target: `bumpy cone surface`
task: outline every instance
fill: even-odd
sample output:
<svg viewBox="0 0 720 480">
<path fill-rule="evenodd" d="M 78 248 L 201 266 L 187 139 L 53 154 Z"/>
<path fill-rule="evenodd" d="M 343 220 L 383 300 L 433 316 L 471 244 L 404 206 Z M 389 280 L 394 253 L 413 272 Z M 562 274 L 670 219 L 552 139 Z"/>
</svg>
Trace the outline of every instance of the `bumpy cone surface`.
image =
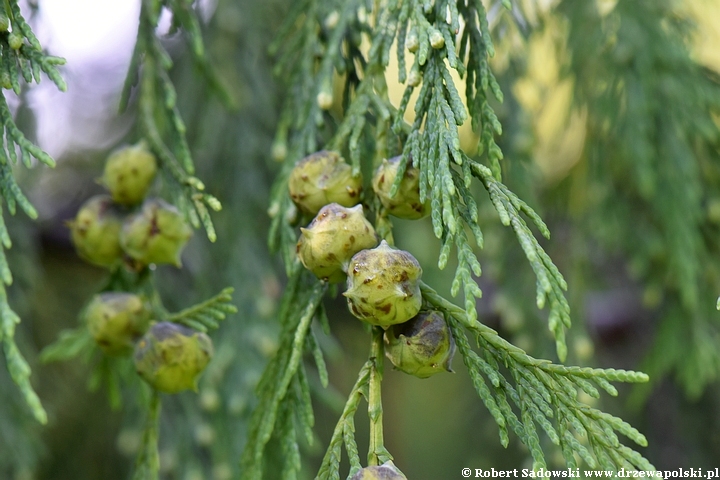
<svg viewBox="0 0 720 480">
<path fill-rule="evenodd" d="M 371 466 L 363 468 L 354 475 L 350 480 L 407 480 L 407 477 L 396 467 L 392 461 L 389 461 L 379 466 Z"/>
<path fill-rule="evenodd" d="M 181 391 L 190 389 L 197 390 L 197 380 L 209 362 L 213 354 L 213 347 L 210 338 L 205 334 L 171 322 L 162 322 L 154 325 L 140 340 L 136 345 L 134 357 L 136 369 L 139 375 L 154 388 L 161 392 L 168 393 L 177 393 Z"/>
<path fill-rule="evenodd" d="M 157 171 L 157 163 L 153 154 L 142 143 L 137 145 L 124 147 L 115 151 L 108 157 L 105 167 L 102 182 L 109 190 L 115 202 L 125 205 L 136 205 L 143 201 L 148 192 Z"/>
<path fill-rule="evenodd" d="M 362 179 L 360 175 L 352 177 L 352 169 L 337 152 L 320 151 L 302 159 L 294 168 L 290 175 L 288 185 L 290 196 L 301 210 L 314 215 L 324 206 L 330 203 L 336 203 L 349 208 L 359 203 L 362 189 Z"/>
<path fill-rule="evenodd" d="M 419 285 L 422 269 L 417 260 L 408 252 L 390 247 L 384 239 L 376 249 L 364 250 L 353 256 L 347 269 L 347 290 L 343 295 L 347 297 L 349 309 L 355 316 L 369 323 L 386 328 L 391 325 L 402 323 L 416 315 L 421 308 L 422 300 Z"/>
<path fill-rule="evenodd" d="M 123 249 L 131 258 L 144 265 L 155 264 L 170 264 L 181 267 L 181 254 L 182 250 L 192 234 L 192 230 L 178 210 L 173 206 L 159 199 L 151 199 L 144 203 L 141 211 L 127 219 L 122 229 L 121 236 L 121 245 Z"/>
<path fill-rule="evenodd" d="M 373 189 L 383 205 L 391 215 L 406 219 L 418 219 L 426 216 L 431 212 L 429 198 L 424 203 L 420 201 L 419 178 L 419 170 L 408 164 L 395 196 L 391 197 L 390 193 L 392 185 L 395 181 L 401 157 L 397 156 L 382 162 L 376 171 L 372 181 Z"/>
<path fill-rule="evenodd" d="M 437 373 L 445 371 L 451 371 L 451 364 L 455 349 L 455 343 L 451 332 L 442 314 L 436 311 L 422 311 L 410 320 L 402 324 L 392 326 L 385 333 L 386 355 L 397 369 L 420 378 L 426 378 Z"/>
<path fill-rule="evenodd" d="M 344 268 L 352 257 L 361 250 L 377 246 L 377 237 L 371 224 L 365 219 L 362 206 L 358 205 L 349 209 L 333 203 L 323 207 L 307 228 L 303 228 L 297 247 L 297 253 L 303 265 L 311 271 L 319 278 L 337 283 L 342 282 L 345 278 Z"/>
<path fill-rule="evenodd" d="M 71 232 L 71 239 L 80 257 L 90 263 L 105 267 L 112 267 L 123 257 L 119 239 L 123 220 L 121 215 L 115 207 L 110 196 L 106 195 L 99 195 L 89 199 L 82 205 L 73 221 L 68 222 Z"/>
<path fill-rule="evenodd" d="M 96 342 L 104 352 L 110 355 L 119 355 L 128 354 L 132 351 L 135 341 L 146 332 L 149 326 L 151 314 L 142 299 L 137 295 L 126 293 L 111 292 L 97 295 L 92 299 L 85 312 L 85 319 L 89 330 Z"/>
</svg>

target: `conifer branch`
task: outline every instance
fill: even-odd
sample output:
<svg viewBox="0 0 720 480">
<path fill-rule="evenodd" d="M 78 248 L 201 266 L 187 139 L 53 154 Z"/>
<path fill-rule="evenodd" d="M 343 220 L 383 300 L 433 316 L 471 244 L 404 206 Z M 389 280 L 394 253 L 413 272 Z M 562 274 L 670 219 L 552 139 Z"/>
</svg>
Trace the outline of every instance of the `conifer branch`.
<svg viewBox="0 0 720 480">
<path fill-rule="evenodd" d="M 126 285 L 120 290 L 143 291 L 152 298 L 151 302 L 155 320 L 174 322 L 204 333 L 219 328 L 219 322 L 224 320 L 230 314 L 237 313 L 237 308 L 232 302 L 232 294 L 234 289 L 230 287 L 224 289 L 215 296 L 175 313 L 169 313 L 162 304 L 162 300 L 154 286 L 148 282 L 144 275 L 135 279 L 135 283 Z M 45 363 L 69 360 L 80 356 L 85 363 L 99 350 L 92 337 L 85 322 L 85 306 L 79 316 L 82 324 L 76 328 L 63 330 L 56 341 L 44 348 L 40 355 L 40 360 Z M 115 272 L 114 276 L 122 278 L 122 272 Z M 113 285 L 115 278 L 109 280 L 108 285 Z"/>
<path fill-rule="evenodd" d="M 316 314 L 323 296 L 327 288 L 327 284 L 316 280 L 312 288 L 303 293 L 294 289 L 286 290 L 281 320 L 282 328 L 280 346 L 277 353 L 266 369 L 257 387 L 257 394 L 260 402 L 252 416 L 246 447 L 241 460 L 241 479 L 252 480 L 262 478 L 263 458 L 266 446 L 278 424 L 279 414 L 293 402 L 303 402 L 297 399 L 297 393 L 291 387 L 293 383 L 301 380 L 297 378 L 304 369 L 301 363 L 311 323 Z M 304 413 L 305 424 L 311 429 L 313 422 L 311 410 Z M 302 397 L 307 398 L 310 392 L 301 390 Z M 289 433 L 285 431 L 284 442 L 289 442 Z M 307 277 L 306 272 L 298 270 L 297 275 Z M 285 461 L 293 462 L 293 455 Z M 298 305 L 303 305 L 302 309 L 294 309 Z"/>
<path fill-rule="evenodd" d="M 10 164 L 17 164 L 19 158 L 27 169 L 32 167 L 33 158 L 52 168 L 56 163 L 48 154 L 28 140 L 15 123 L 3 91 L 0 97 L 0 240 L 0 321 L 0 339 L 7 367 L 11 377 L 18 387 L 37 421 L 43 424 L 47 422 L 47 415 L 30 383 L 30 366 L 20 352 L 14 338 L 15 330 L 21 319 L 11 308 L 8 302 L 6 287 L 12 283 L 12 276 L 6 260 L 5 250 L 11 248 L 11 241 L 3 219 L 5 206 L 11 215 L 15 214 L 17 204 L 32 220 L 39 216 L 16 182 Z M 66 85 L 57 68 L 65 63 L 64 59 L 43 54 L 41 46 L 22 14 L 17 0 L 6 0 L 0 10 L 0 86 L 5 89 L 12 89 L 16 95 L 22 94 L 22 85 L 41 81 L 41 73 L 45 73 L 61 91 L 66 91 Z"/>
<path fill-rule="evenodd" d="M 547 227 L 531 208 L 499 182 L 499 161 L 503 156 L 493 137 L 502 133 L 500 124 L 488 101 L 488 91 L 502 102 L 502 93 L 486 62 L 494 53 L 482 3 L 467 5 L 440 1 L 427 12 L 409 2 L 401 2 L 387 6 L 387 14 L 378 20 L 367 64 L 367 73 L 361 82 L 329 148 L 339 148 L 347 141 L 351 159 L 360 155 L 353 141 L 366 126 L 365 113 L 371 106 L 380 126 L 388 115 L 393 116 L 392 127 L 396 135 L 404 135 L 408 130 L 402 119 L 412 91 L 422 82 L 415 108 L 416 115 L 402 150 L 402 158 L 392 191 L 396 192 L 409 161 L 420 171 L 420 200 L 430 199 L 433 229 L 443 246 L 438 264 L 441 269 L 445 267 L 453 245 L 457 248 L 458 265 L 452 287 L 453 297 L 463 288 L 467 315 L 476 316 L 475 301 L 482 293 L 473 276 L 481 275 L 481 267 L 461 225 L 468 225 L 478 246 L 483 246 L 483 235 L 478 220 L 478 206 L 470 190 L 473 175 L 482 180 L 503 223 L 512 226 L 537 278 L 537 305 L 543 309 L 547 298 L 550 304 L 549 327 L 555 338 L 559 359 L 564 360 L 567 351 L 564 332 L 570 325 L 569 307 L 563 292 L 567 287 L 564 279 L 528 228 L 519 212 L 527 214 L 545 237 L 550 237 Z M 390 45 L 397 34 L 404 31 L 417 38 L 411 42 L 417 44 L 414 68 L 418 75 L 417 81 L 410 81 L 399 108 L 395 109 L 384 96 L 376 93 L 385 91 L 384 78 L 378 81 L 373 74 L 387 66 Z M 486 152 L 491 166 L 489 179 L 485 167 L 471 160 L 460 149 L 458 129 L 470 117 L 476 130 L 481 122 L 482 129 L 479 153 Z M 462 75 L 469 71 L 467 81 L 468 110 L 464 105 L 448 69 L 448 65 Z M 460 16 L 465 21 L 460 52 L 456 52 L 451 32 L 458 33 Z M 469 57 L 467 69 L 460 59 Z M 450 11 L 448 22 L 443 13 Z"/>
<path fill-rule="evenodd" d="M 41 362 L 46 363 L 65 361 L 78 357 L 84 357 L 86 360 L 90 354 L 94 351 L 95 344 L 93 339 L 85 325 L 72 329 L 67 329 L 60 332 L 57 340 L 43 349 L 39 357 Z"/>
<path fill-rule="evenodd" d="M 363 23 L 358 19 L 357 9 L 366 2 L 359 0 L 348 1 L 338 10 L 324 10 L 318 0 L 303 0 L 296 3 L 295 16 L 289 16 L 270 49 L 278 58 L 274 73 L 282 75 L 290 90 L 283 108 L 273 146 L 273 158 L 284 163 L 273 186 L 269 211 L 272 221 L 268 238 L 270 249 L 281 253 L 289 276 L 294 263 L 297 235 L 291 225 L 297 218 L 297 211 L 287 192 L 287 180 L 292 168 L 299 159 L 318 149 L 318 140 L 327 122 L 321 108 L 332 102 L 332 90 L 327 88 L 331 84 L 334 71 L 348 76 L 347 94 L 358 77 L 354 60 L 363 58 L 359 51 L 360 39 L 349 27 L 360 28 Z M 351 155 L 355 174 L 359 173 L 359 158 L 355 150 Z M 325 52 L 319 62 L 314 61 L 317 52 Z M 342 46 L 346 47 L 351 55 L 344 57 Z M 355 133 L 353 143 L 358 142 L 359 136 Z M 352 128 L 347 127 L 347 135 L 352 134 Z M 336 19 L 332 22 L 323 21 L 331 17 Z"/>
<path fill-rule="evenodd" d="M 361 399 L 368 397 L 368 387 L 372 366 L 372 360 L 368 360 L 361 369 L 336 426 L 315 480 L 339 480 L 339 474 L 342 446 L 345 445 L 351 467 L 349 477 L 353 475 L 362 468 L 354 436 L 355 436 L 354 416 L 358 409 Z"/>
<path fill-rule="evenodd" d="M 237 307 L 231 303 L 233 288 L 229 287 L 224 289 L 218 294 L 200 303 L 168 316 L 167 320 L 181 324 L 202 332 L 218 328 L 220 321 L 224 320 L 227 315 L 237 312 Z"/>
<path fill-rule="evenodd" d="M 597 398 L 600 388 L 612 395 L 618 394 L 611 381 L 646 382 L 648 376 L 634 372 L 568 367 L 534 359 L 477 321 L 475 300 L 482 295 L 474 277 L 481 275 L 480 264 L 470 242 L 469 231 L 478 247 L 483 245 L 478 203 L 471 191 L 473 181 L 480 180 L 503 224 L 512 228 L 536 277 L 536 302 L 539 308 L 550 305 L 549 327 L 555 338 L 559 360 L 566 358 L 565 329 L 570 327 L 569 307 L 564 292 L 568 285 L 531 230 L 527 219 L 548 239 L 550 231 L 540 217 L 501 182 L 499 162 L 503 155 L 494 140 L 503 130 L 489 102 L 491 96 L 502 102 L 502 92 L 488 65 L 494 51 L 482 2 L 455 2 L 443 0 L 425 4 L 409 1 L 375 3 L 371 21 L 356 14 L 359 3 L 350 2 L 332 14 L 333 22 L 322 22 L 327 14 L 319 1 L 298 2 L 298 13 L 289 19 L 272 51 L 279 56 L 278 69 L 291 90 L 278 130 L 272 154 L 285 162 L 271 194 L 270 247 L 281 252 L 290 279 L 280 317 L 285 333 L 288 326 L 288 305 L 303 309 L 305 285 L 300 279 L 295 251 L 297 235 L 293 226 L 302 221 L 287 192 L 289 172 L 300 158 L 315 151 L 334 117 L 322 109 L 328 106 L 327 81 L 333 70 L 344 77 L 344 112 L 325 147 L 346 153 L 355 173 L 394 153 L 402 153 L 392 193 L 397 193 L 404 171 L 411 165 L 419 170 L 421 201 L 430 200 L 433 231 L 442 244 L 438 264 L 444 269 L 455 246 L 458 262 L 451 294 L 465 293 L 465 309 L 457 307 L 424 286 L 423 294 L 427 303 L 444 312 L 477 392 L 499 426 L 501 443 L 507 447 L 511 430 L 529 447 L 536 469 L 546 465 L 539 429 L 559 447 L 569 466 L 576 465 L 575 452 L 589 465 L 653 467 L 641 456 L 618 443 L 616 431 L 644 446 L 647 440 L 627 423 L 577 402 L 578 389 Z M 354 438 L 353 418 L 360 395 L 380 404 L 372 393 L 373 364 L 370 360 L 362 369 L 331 439 L 317 479 L 337 478 L 343 443 L 350 457 L 351 475 L 361 469 Z M 384 75 L 392 44 L 397 39 L 400 80 L 409 84 L 397 108 L 389 102 Z M 458 127 L 468 120 L 479 134 L 478 156 L 484 156 L 485 165 L 461 151 Z M 269 366 L 257 390 L 262 393 L 277 384 L 290 352 L 286 345 Z M 367 199 L 365 206 L 375 214 L 376 230 L 382 238 L 392 239 L 392 224 L 377 199 Z M 372 433 L 368 463 L 376 465 L 387 452 L 377 453 L 378 429 Z M 360 52 L 349 25 L 366 35 L 371 43 L 367 53 Z M 408 126 L 403 119 L 413 92 L 418 88 L 414 122 Z M 450 70 L 466 77 L 466 109 Z M 476 338 L 482 357 L 470 345 L 467 332 Z M 370 422 L 378 421 L 378 407 L 369 406 Z M 404 48 L 415 54 L 408 72 Z M 375 140 L 373 155 L 367 155 L 365 141 Z M 259 465 L 263 455 L 255 449 L 255 459 L 249 465 Z M 244 478 L 261 478 L 258 469 Z M 245 453 L 252 449 L 256 443 L 253 435 Z"/>
<path fill-rule="evenodd" d="M 1 340 L 7 368 L 13 381 L 18 387 L 32 413 L 37 421 L 43 424 L 47 423 L 47 415 L 41 403 L 30 382 L 30 376 L 31 372 L 30 367 L 20 352 L 14 340 L 15 329 L 20 320 L 19 316 L 12 311 L 9 306 L 5 286 L 0 283 L 0 340 Z"/>
<path fill-rule="evenodd" d="M 647 446 L 647 440 L 641 433 L 622 420 L 581 403 L 577 397 L 578 389 L 595 398 L 600 395 L 590 381 L 606 387 L 608 381 L 637 382 L 648 382 L 648 376 L 638 372 L 610 369 L 596 369 L 558 365 L 545 360 L 535 359 L 503 339 L 493 330 L 466 315 L 465 311 L 446 300 L 424 283 L 421 288 L 424 299 L 434 308 L 444 312 L 452 330 L 456 343 L 470 374 L 472 382 L 478 394 L 498 425 L 501 442 L 505 447 L 509 444 L 508 426 L 531 451 L 534 469 L 546 468 L 545 456 L 537 433 L 537 425 L 543 430 L 553 444 L 558 445 L 567 459 L 567 452 L 578 452 L 589 468 L 607 468 L 615 471 L 624 468 L 643 470 L 654 470 L 651 464 L 639 454 L 620 444 L 615 432 L 622 434 L 641 446 Z M 484 360 L 471 347 L 465 330 L 472 333 L 485 356 Z M 588 438 L 589 450 L 574 438 Z M 500 368 L 502 364 L 510 375 L 510 380 Z"/>
<path fill-rule="evenodd" d="M 120 101 L 120 111 L 127 109 L 133 85 L 139 84 L 139 121 L 141 133 L 158 159 L 175 204 L 186 216 L 195 229 L 203 226 L 210 241 L 214 242 L 217 238 L 209 210 L 218 211 L 222 208 L 219 200 L 206 192 L 203 182 L 194 176 L 195 168 L 186 135 L 186 128 L 177 106 L 177 93 L 168 73 L 174 64 L 156 33 L 162 9 L 167 8 L 173 16 L 173 24 L 187 34 L 193 56 L 216 91 L 224 92 L 207 60 L 198 21 L 191 2 L 184 0 L 142 0 L 137 40 Z M 222 97 L 229 98 L 226 93 L 221 93 Z"/>
<path fill-rule="evenodd" d="M 584 156 L 571 179 L 576 193 L 571 202 L 578 234 L 592 238 L 600 247 L 624 256 L 635 279 L 662 298 L 661 308 L 656 308 L 659 327 L 649 354 L 642 366 L 655 382 L 673 373 L 690 397 L 697 398 L 709 383 L 720 380 L 720 355 L 716 347 L 720 332 L 711 299 L 716 297 L 720 278 L 716 269 L 708 268 L 720 255 L 713 233 L 717 223 L 708 213 L 707 202 L 717 194 L 718 163 L 713 161 L 720 134 L 716 119 L 720 108 L 720 77 L 695 61 L 688 45 L 688 18 L 671 2 L 618 2 L 609 15 L 600 14 L 596 5 L 562 1 L 557 12 L 567 17 L 569 54 L 567 72 L 574 77 L 574 98 L 588 113 L 588 134 Z M 651 391 L 650 384 L 635 390 L 634 401 L 639 404 Z M 593 196 L 586 192 L 596 191 L 599 180 L 603 185 L 601 194 Z M 594 172 L 591 176 L 579 174 L 584 169 Z M 610 34 L 609 21 L 615 26 Z M 598 90 L 598 84 L 609 86 Z"/>
</svg>

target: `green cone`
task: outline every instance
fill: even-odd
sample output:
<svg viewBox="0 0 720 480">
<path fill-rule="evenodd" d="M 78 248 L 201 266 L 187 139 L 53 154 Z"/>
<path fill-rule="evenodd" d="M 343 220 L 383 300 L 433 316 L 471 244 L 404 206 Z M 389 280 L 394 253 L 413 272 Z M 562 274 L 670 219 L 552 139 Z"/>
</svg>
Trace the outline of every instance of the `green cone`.
<svg viewBox="0 0 720 480">
<path fill-rule="evenodd" d="M 435 311 L 423 311 L 407 322 L 390 327 L 384 334 L 386 346 L 385 353 L 395 367 L 408 374 L 423 378 L 445 371 L 452 372 L 451 365 L 455 350 L 455 341 L 442 313 Z"/>
<path fill-rule="evenodd" d="M 190 389 L 197 391 L 197 382 L 200 375 L 209 362 L 213 354 L 213 347 L 210 338 L 205 334 L 171 322 L 156 323 L 140 340 L 135 347 L 134 359 L 137 372 L 142 378 L 158 391 L 171 394 Z"/>
<path fill-rule="evenodd" d="M 407 477 L 396 467 L 392 461 L 389 461 L 379 466 L 371 466 L 363 468 L 350 478 L 352 480 L 407 480 Z"/>
<path fill-rule="evenodd" d="M 352 169 L 337 152 L 325 151 L 320 151 L 306 157 L 297 163 L 290 175 L 288 185 L 290 196 L 297 206 L 305 212 L 314 215 L 324 206 L 331 203 L 336 203 L 349 208 L 359 203 L 362 189 L 362 178 L 359 174 L 356 178 L 352 176 Z"/>
<path fill-rule="evenodd" d="M 192 229 L 186 222 L 180 212 L 173 206 L 159 199 L 149 199 L 144 203 L 141 211 L 127 219 L 123 226 L 120 238 L 123 250 L 133 259 L 143 265 L 158 264 L 170 264 L 181 267 L 181 252 L 192 234 Z"/>
<path fill-rule="evenodd" d="M 141 298 L 135 294 L 120 292 L 109 292 L 95 295 L 85 311 L 85 320 L 91 334 L 100 348 L 108 355 L 121 355 L 128 354 L 132 351 L 135 341 L 148 330 L 151 313 Z"/>
<path fill-rule="evenodd" d="M 347 269 L 347 291 L 342 294 L 347 297 L 349 307 L 353 315 L 369 323 L 386 328 L 392 325 L 405 322 L 417 314 L 423 304 L 418 281 L 422 274 L 422 268 L 416 259 L 408 252 L 390 247 L 384 239 L 376 249 L 364 250 L 353 256 Z"/>
<path fill-rule="evenodd" d="M 114 205 L 110 196 L 106 195 L 98 195 L 87 200 L 80 208 L 74 220 L 68 222 L 71 232 L 71 239 L 79 256 L 87 262 L 104 267 L 111 267 L 119 262 L 123 254 L 119 240 L 123 219 L 121 214 Z"/>
<path fill-rule="evenodd" d="M 144 143 L 133 146 L 124 147 L 115 151 L 108 157 L 101 182 L 108 188 L 114 201 L 123 205 L 135 205 L 141 203 L 146 196 L 157 171 L 157 163 L 154 155 L 146 148 Z"/>
<path fill-rule="evenodd" d="M 424 203 L 420 201 L 419 178 L 419 170 L 408 164 L 395 196 L 390 195 L 391 188 L 396 178 L 401 157 L 397 156 L 388 160 L 384 160 L 376 170 L 372 183 L 373 189 L 383 205 L 391 215 L 406 219 L 419 219 L 429 215 L 431 210 L 429 198 Z"/>
<path fill-rule="evenodd" d="M 323 207 L 307 228 L 301 228 L 301 234 L 297 247 L 297 253 L 303 265 L 311 271 L 319 278 L 338 283 L 344 281 L 345 277 L 344 268 L 354 254 L 364 249 L 375 247 L 377 243 L 377 238 L 373 227 L 365 218 L 361 204 L 349 209 L 335 203 L 332 203 Z"/>
</svg>

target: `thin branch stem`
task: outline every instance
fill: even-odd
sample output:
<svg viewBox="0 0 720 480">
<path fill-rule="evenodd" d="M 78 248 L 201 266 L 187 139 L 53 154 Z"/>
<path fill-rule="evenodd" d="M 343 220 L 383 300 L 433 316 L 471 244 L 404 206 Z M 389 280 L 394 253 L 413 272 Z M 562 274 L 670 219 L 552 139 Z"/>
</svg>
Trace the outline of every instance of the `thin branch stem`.
<svg viewBox="0 0 720 480">
<path fill-rule="evenodd" d="M 340 418 L 337 423 L 321 466 L 315 480 L 324 480 L 332 477 L 332 473 L 337 471 L 340 461 L 340 456 L 341 442 L 345 443 L 351 467 L 351 474 L 353 474 L 361 468 L 354 439 L 354 416 L 359 406 L 361 400 L 367 387 L 373 362 L 369 359 L 363 366 L 360 371 L 357 379 L 349 395 Z"/>
<path fill-rule="evenodd" d="M 160 395 L 157 390 L 153 389 L 148 410 L 148 417 L 142 441 L 142 446 L 135 464 L 135 471 L 133 475 L 133 480 L 158 480 L 160 463 L 158 448 L 159 426 L 160 412 L 161 408 Z"/>
<path fill-rule="evenodd" d="M 369 360 L 371 364 L 368 399 L 368 413 L 370 424 L 370 436 L 368 456 L 368 466 L 380 465 L 393 458 L 384 446 L 383 427 L 382 421 L 383 415 L 381 393 L 381 385 L 383 373 L 384 348 L 383 337 L 383 330 L 379 327 L 373 327 L 373 333 L 371 351 Z"/>
</svg>

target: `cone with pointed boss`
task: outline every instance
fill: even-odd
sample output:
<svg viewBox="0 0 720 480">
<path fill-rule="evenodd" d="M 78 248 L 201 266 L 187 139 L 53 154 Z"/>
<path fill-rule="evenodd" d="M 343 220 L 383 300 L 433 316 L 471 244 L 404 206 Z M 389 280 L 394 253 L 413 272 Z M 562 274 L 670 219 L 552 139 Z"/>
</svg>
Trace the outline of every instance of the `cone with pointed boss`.
<svg viewBox="0 0 720 480">
<path fill-rule="evenodd" d="M 135 347 L 134 359 L 137 372 L 145 381 L 158 391 L 165 393 L 177 393 L 184 390 L 197 390 L 197 381 L 213 355 L 213 347 L 210 338 L 205 334 L 189 328 L 170 322 L 156 323 L 140 340 Z"/>
<path fill-rule="evenodd" d="M 327 151 L 320 151 L 306 157 L 295 165 L 288 180 L 288 187 L 290 196 L 294 203 L 304 212 L 314 215 L 324 206 L 331 203 L 336 203 L 349 208 L 359 203 L 362 190 L 362 179 L 360 175 L 354 176 L 351 168 L 337 152 Z"/>
<path fill-rule="evenodd" d="M 135 341 L 146 332 L 150 324 L 151 312 L 141 297 L 134 294 L 123 292 L 109 292 L 96 295 L 88 305 L 84 316 L 88 329 L 98 345 L 108 355 L 119 355 L 128 354 L 132 351 Z"/>
<path fill-rule="evenodd" d="M 376 170 L 372 182 L 373 189 L 388 213 L 399 218 L 410 219 L 420 219 L 430 214 L 430 201 L 421 202 L 419 185 L 420 175 L 419 170 L 408 163 L 398 189 L 394 196 L 390 194 L 397 177 L 401 157 L 397 156 L 390 159 L 385 159 Z"/>
<path fill-rule="evenodd" d="M 178 210 L 173 206 L 159 199 L 149 199 L 143 205 L 141 211 L 127 219 L 123 227 L 120 239 L 123 250 L 133 259 L 142 265 L 159 264 L 169 264 L 177 266 L 181 266 L 180 254 L 192 234 L 192 230 Z"/>
<path fill-rule="evenodd" d="M 422 304 L 422 299 L 419 285 L 422 269 L 418 261 L 408 252 L 390 247 L 384 239 L 379 246 L 373 249 L 360 251 L 352 257 L 347 269 L 347 291 L 342 294 L 347 298 L 349 309 L 354 316 L 371 324 L 380 326 L 384 328 L 407 321 L 418 313 Z"/>
<path fill-rule="evenodd" d="M 422 311 L 407 322 L 393 326 L 386 330 L 384 337 L 386 345 L 385 352 L 387 357 L 397 369 L 411 375 L 421 378 L 426 378 L 440 372 L 452 372 L 451 365 L 456 348 L 453 336 L 442 314 L 436 311 Z"/>
<path fill-rule="evenodd" d="M 123 222 L 123 216 L 108 195 L 97 195 L 86 201 L 80 208 L 74 220 L 68 222 L 71 232 L 71 239 L 79 256 L 86 261 L 95 265 L 106 267 L 111 267 L 121 260 L 123 253 L 119 240 L 119 236 Z"/>
<path fill-rule="evenodd" d="M 305 228 L 301 228 L 301 234 L 297 247 L 297 253 L 303 265 L 321 279 L 336 283 L 344 281 L 345 277 L 344 268 L 356 252 L 377 246 L 377 238 L 374 229 L 364 216 L 362 205 L 349 208 L 333 203 L 323 207 L 313 221 Z"/>
<path fill-rule="evenodd" d="M 115 151 L 107 158 L 101 182 L 110 192 L 113 199 L 116 203 L 128 206 L 136 205 L 142 202 L 149 190 L 157 172 L 157 163 L 154 155 L 141 143 L 137 145 L 124 147 Z"/>
<path fill-rule="evenodd" d="M 388 461 L 381 465 L 364 467 L 352 476 L 350 480 L 407 480 L 407 477 L 396 467 L 392 461 Z"/>
</svg>

